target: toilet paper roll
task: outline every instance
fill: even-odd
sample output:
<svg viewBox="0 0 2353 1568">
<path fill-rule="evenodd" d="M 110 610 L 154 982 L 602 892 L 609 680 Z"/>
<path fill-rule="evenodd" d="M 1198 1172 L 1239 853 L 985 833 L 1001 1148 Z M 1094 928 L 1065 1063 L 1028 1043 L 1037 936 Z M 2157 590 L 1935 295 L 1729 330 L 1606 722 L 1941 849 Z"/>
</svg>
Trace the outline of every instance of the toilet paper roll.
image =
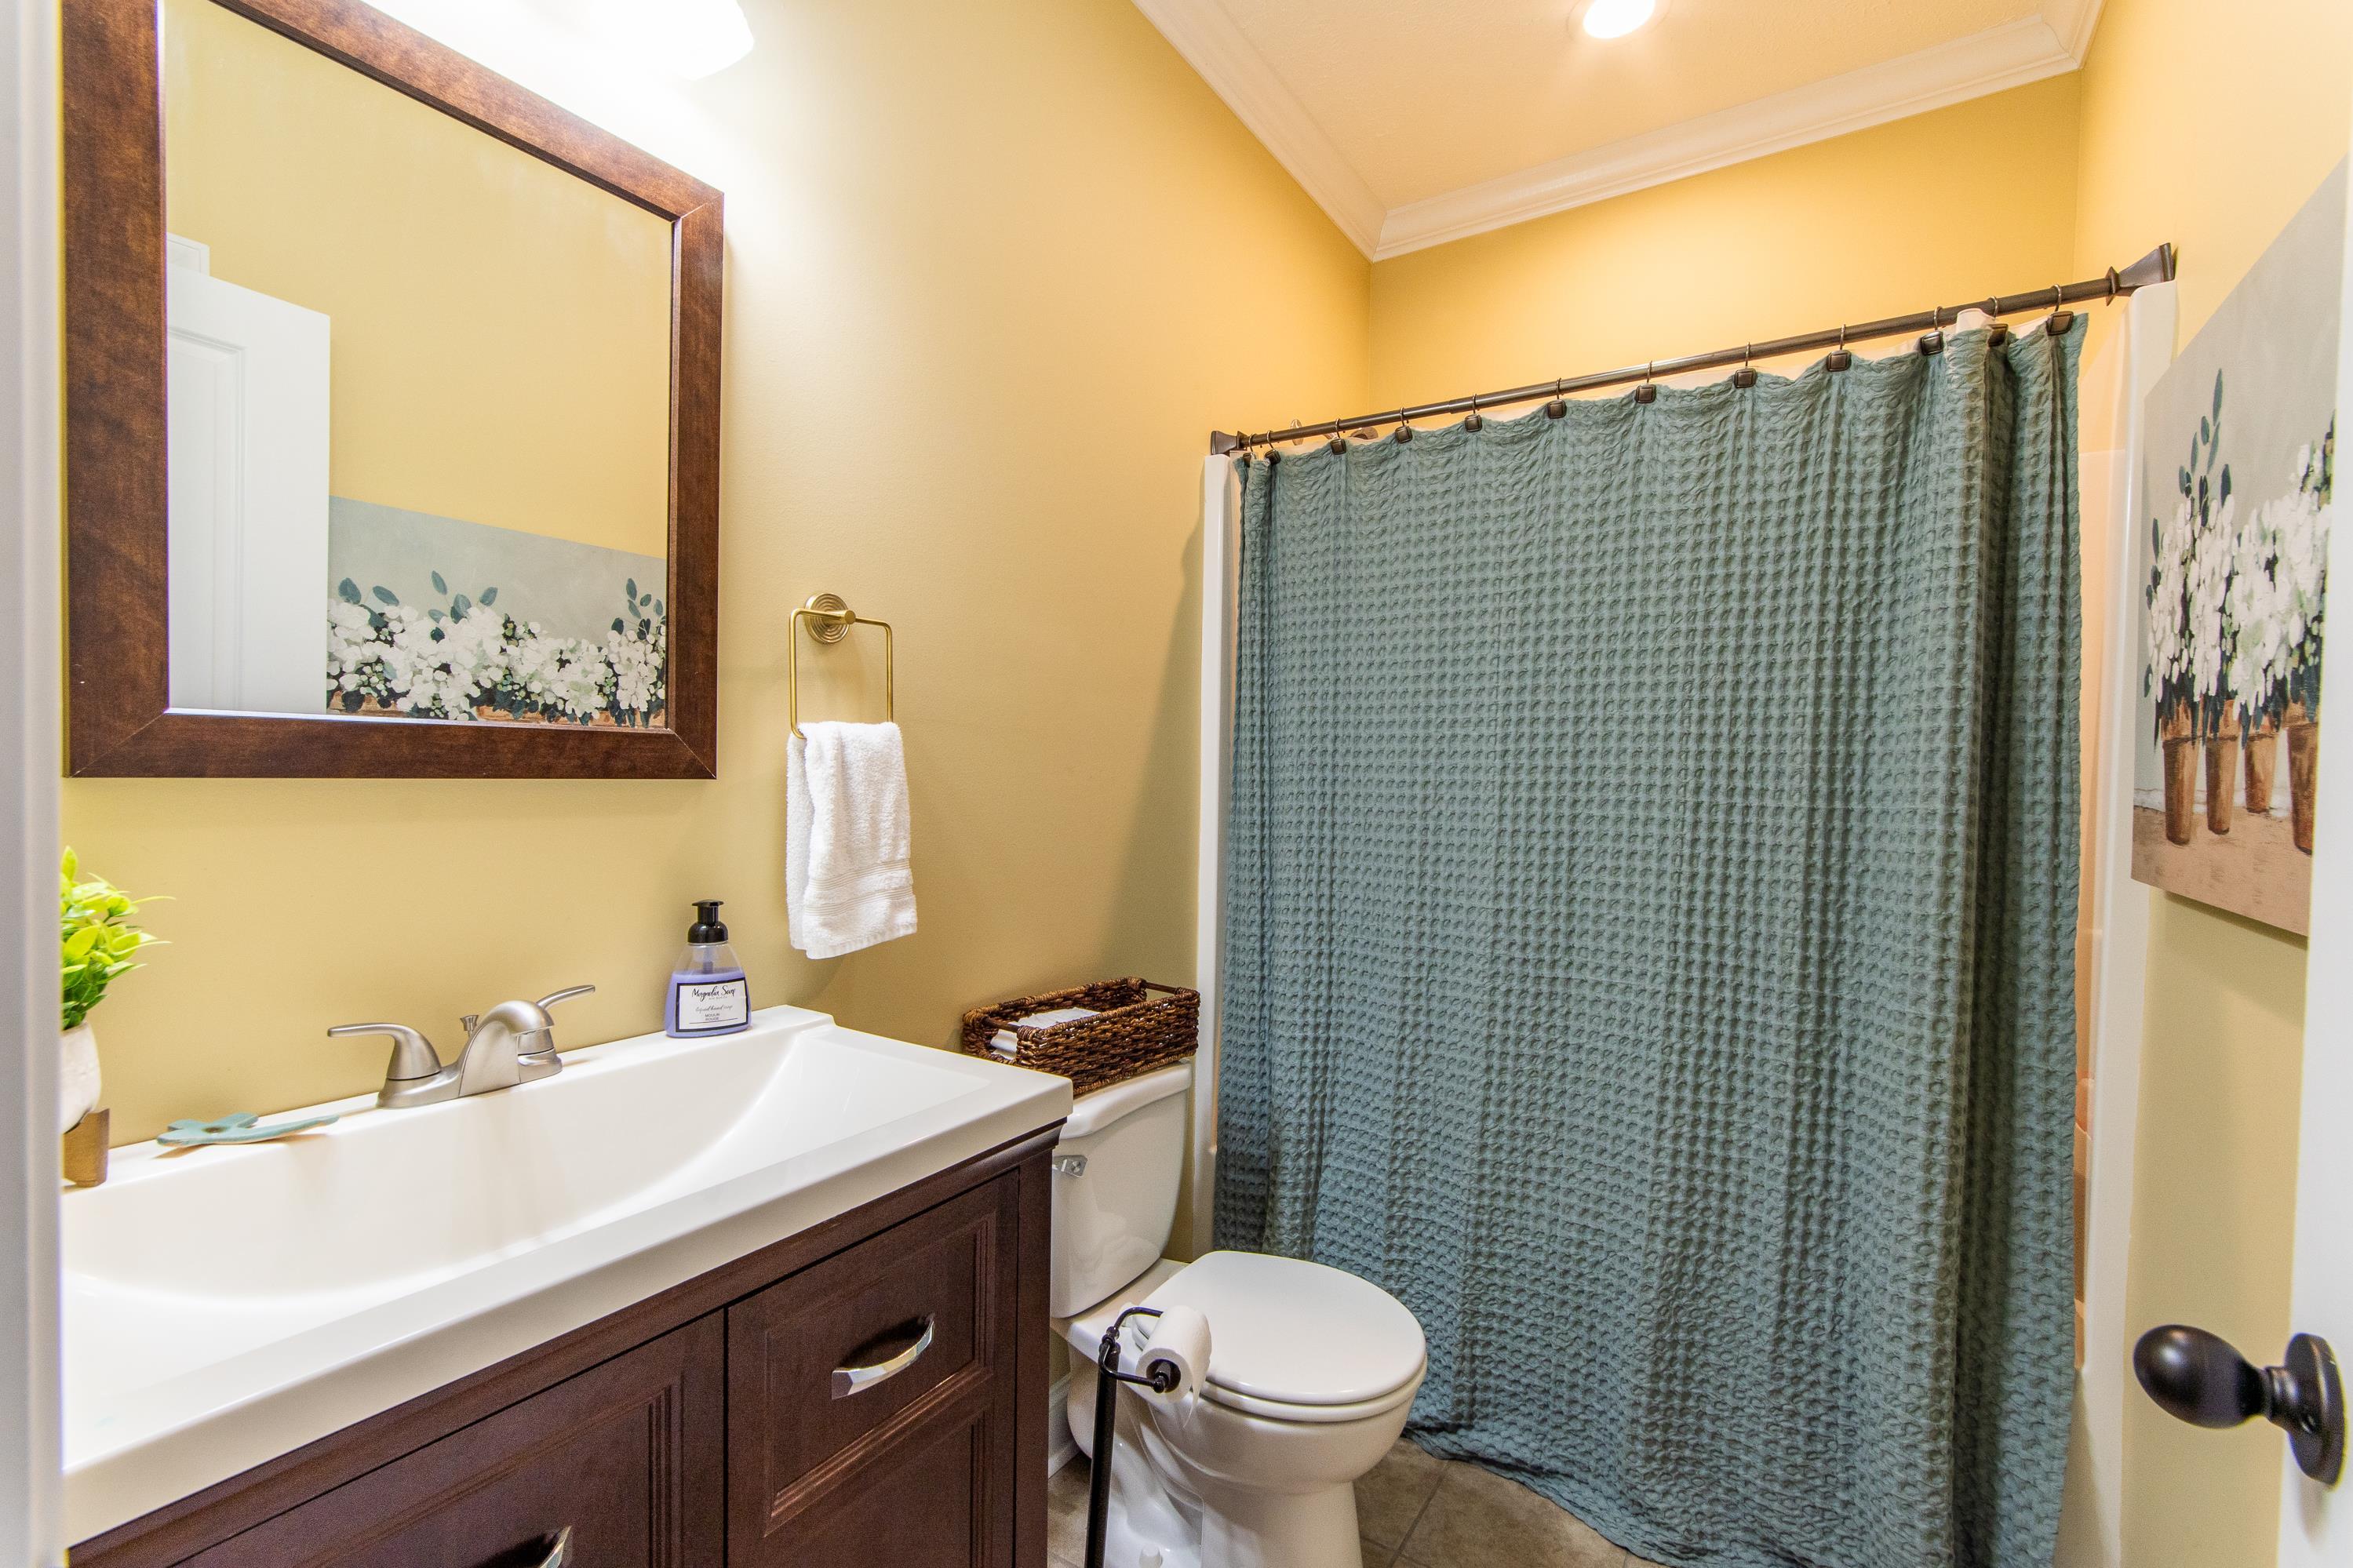
<svg viewBox="0 0 2353 1568">
<path fill-rule="evenodd" d="M 1138 1358 L 1139 1372 L 1148 1379 L 1163 1367 L 1176 1373 L 1173 1387 L 1165 1393 L 1145 1390 L 1146 1396 L 1166 1404 L 1189 1405 L 1197 1398 L 1210 1364 L 1211 1339 L 1209 1325 L 1201 1311 L 1187 1306 L 1168 1307 L 1155 1321 Z"/>
</svg>

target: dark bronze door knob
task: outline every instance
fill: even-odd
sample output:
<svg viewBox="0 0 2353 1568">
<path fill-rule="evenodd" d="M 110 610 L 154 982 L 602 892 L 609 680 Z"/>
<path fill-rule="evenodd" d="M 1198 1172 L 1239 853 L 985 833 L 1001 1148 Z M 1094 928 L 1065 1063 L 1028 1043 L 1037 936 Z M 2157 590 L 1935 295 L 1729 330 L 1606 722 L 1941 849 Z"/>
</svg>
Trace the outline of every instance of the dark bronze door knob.
<svg viewBox="0 0 2353 1568">
<path fill-rule="evenodd" d="M 2305 1333 L 2292 1338 L 2283 1365 L 2258 1369 L 2219 1336 L 2195 1327 L 2170 1324 L 2144 1333 L 2135 1347 L 2132 1363 L 2140 1384 L 2157 1405 L 2180 1420 L 2208 1428 L 2226 1428 L 2260 1415 L 2285 1430 L 2300 1469 L 2317 1481 L 2333 1487 L 2342 1472 L 2346 1435 L 2342 1385 L 2333 1352 L 2326 1341 Z"/>
</svg>

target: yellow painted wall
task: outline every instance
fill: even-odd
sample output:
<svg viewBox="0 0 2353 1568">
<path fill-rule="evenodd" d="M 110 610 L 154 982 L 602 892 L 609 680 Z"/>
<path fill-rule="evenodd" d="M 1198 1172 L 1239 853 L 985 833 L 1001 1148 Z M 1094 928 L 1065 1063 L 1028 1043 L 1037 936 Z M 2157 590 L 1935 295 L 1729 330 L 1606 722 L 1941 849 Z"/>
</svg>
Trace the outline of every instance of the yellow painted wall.
<svg viewBox="0 0 2353 1568">
<path fill-rule="evenodd" d="M 2153 909 L 2126 1311 L 2129 1332 L 2174 1320 L 2207 1325 L 2253 1354 L 2274 1357 L 2288 1335 L 2305 960 L 2303 940 L 2168 896 Z M 2353 126 L 2353 9 L 2339 0 L 2272 0 L 2218 7 L 2203 0 L 2107 0 L 2083 79 L 2076 272 L 2164 236 L 2181 246 L 2180 334 L 2187 342 L 2347 151 Z M 2274 1562 L 2282 1457 L 2277 1436 L 2251 1429 L 2216 1434 L 2180 1426 L 2137 1397 L 2126 1404 L 2122 1557 L 2133 1568 L 2253 1568 Z"/>
<path fill-rule="evenodd" d="M 662 219 L 206 0 L 166 0 L 164 7 L 166 201 L 169 231 L 210 245 L 212 275 L 331 316 L 330 489 L 340 496 L 657 556 L 667 554 L 670 227 Z"/>
<path fill-rule="evenodd" d="M 382 1043 L 323 1039 L 329 1024 L 388 1016 L 423 1025 L 447 1050 L 462 1011 L 585 980 L 602 989 L 567 1009 L 562 1034 L 577 1045 L 659 1028 L 662 986 L 697 896 L 721 897 L 759 1002 L 812 1005 L 860 1027 L 944 1046 L 965 1007 L 1022 991 L 1126 972 L 1177 979 L 1192 973 L 1199 465 L 1210 427 L 1366 401 L 1366 264 L 1127 0 L 863 0 L 855 5 L 759 0 L 747 7 L 760 47 L 740 65 L 686 89 L 649 144 L 725 190 L 728 225 L 722 522 L 721 777 L 713 783 L 73 780 L 64 785 L 66 830 L 88 866 L 138 891 L 175 895 L 149 911 L 164 946 L 93 1016 L 119 1135 L 149 1136 L 169 1117 L 286 1107 L 373 1089 L 384 1069 Z M 812 963 L 787 950 L 782 896 L 785 611 L 821 589 L 898 626 L 898 711 L 909 745 L 920 934 L 847 959 Z M 874 669 L 872 644 L 817 654 L 810 710 L 849 716 L 869 695 L 827 669 Z M 656 111 L 623 83 L 616 101 L 651 119 Z"/>
<path fill-rule="evenodd" d="M 1396 405 L 1545 379 L 1913 310 L 2058 277 L 2073 259 L 2077 79 L 2070 75 L 1386 261 L 1373 269 L 1374 404 Z M 1292 410 L 1305 421 L 1343 411 Z"/>
</svg>

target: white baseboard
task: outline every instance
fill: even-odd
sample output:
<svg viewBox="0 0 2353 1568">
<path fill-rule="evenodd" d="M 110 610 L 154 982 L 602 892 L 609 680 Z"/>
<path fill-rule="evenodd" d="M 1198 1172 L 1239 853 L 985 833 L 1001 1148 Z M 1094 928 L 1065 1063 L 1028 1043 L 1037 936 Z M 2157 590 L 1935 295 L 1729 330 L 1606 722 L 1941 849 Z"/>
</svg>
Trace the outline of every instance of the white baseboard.
<svg viewBox="0 0 2353 1568">
<path fill-rule="evenodd" d="M 1048 1471 L 1049 1477 L 1058 1472 L 1078 1455 L 1078 1448 L 1070 1428 L 1067 1413 L 1071 1377 L 1066 1374 L 1052 1385 L 1049 1397 L 1049 1436 Z"/>
</svg>

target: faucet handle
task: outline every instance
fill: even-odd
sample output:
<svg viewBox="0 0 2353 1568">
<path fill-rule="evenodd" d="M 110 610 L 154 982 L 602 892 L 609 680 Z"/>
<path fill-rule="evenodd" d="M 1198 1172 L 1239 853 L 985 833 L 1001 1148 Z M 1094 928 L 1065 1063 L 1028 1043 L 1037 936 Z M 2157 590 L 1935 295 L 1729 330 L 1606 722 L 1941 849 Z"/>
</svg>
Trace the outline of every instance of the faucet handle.
<svg viewBox="0 0 2353 1568">
<path fill-rule="evenodd" d="M 394 1042 L 386 1073 L 387 1083 L 429 1077 L 439 1071 L 442 1065 L 434 1047 L 422 1033 L 407 1026 L 395 1023 L 354 1023 L 330 1027 L 326 1032 L 330 1037 L 381 1035 L 389 1037 Z"/>
<path fill-rule="evenodd" d="M 536 1012 L 538 1026 L 519 1042 L 525 1056 L 553 1058 L 555 1048 L 553 1032 L 554 1023 L 548 1010 L 559 1003 L 592 993 L 596 989 L 593 984 L 585 984 L 562 989 L 539 999 L 534 1003 L 516 1005 Z"/>
</svg>

